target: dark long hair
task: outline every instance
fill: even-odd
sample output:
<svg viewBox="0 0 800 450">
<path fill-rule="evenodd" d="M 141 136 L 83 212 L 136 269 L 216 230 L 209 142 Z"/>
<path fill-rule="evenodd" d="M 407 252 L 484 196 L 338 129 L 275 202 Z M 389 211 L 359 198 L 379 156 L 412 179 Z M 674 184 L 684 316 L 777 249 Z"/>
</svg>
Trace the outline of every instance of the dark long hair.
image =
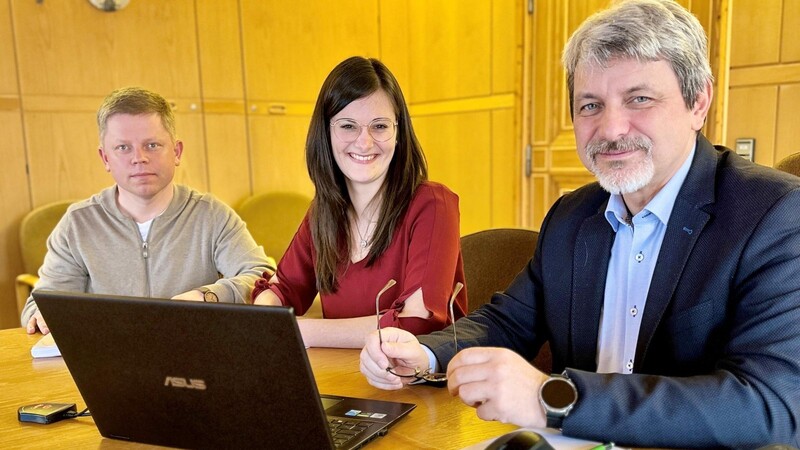
<svg viewBox="0 0 800 450">
<path fill-rule="evenodd" d="M 351 249 L 349 211 L 353 206 L 347 190 L 345 177 L 334 160 L 329 127 L 330 119 L 353 101 L 366 97 L 382 89 L 392 101 L 397 119 L 397 145 L 381 190 L 382 197 L 376 229 L 367 258 L 367 265 L 371 266 L 375 261 L 389 246 L 397 223 L 404 215 L 417 187 L 427 179 L 427 164 L 421 147 L 414 133 L 405 99 L 397 81 L 385 65 L 376 59 L 359 57 L 351 57 L 338 64 L 327 77 L 321 88 L 311 120 L 306 143 L 306 159 L 308 171 L 316 190 L 309 216 L 313 243 L 317 254 L 315 270 L 318 290 L 325 293 L 335 292 L 337 288 L 337 275 L 349 264 Z"/>
</svg>

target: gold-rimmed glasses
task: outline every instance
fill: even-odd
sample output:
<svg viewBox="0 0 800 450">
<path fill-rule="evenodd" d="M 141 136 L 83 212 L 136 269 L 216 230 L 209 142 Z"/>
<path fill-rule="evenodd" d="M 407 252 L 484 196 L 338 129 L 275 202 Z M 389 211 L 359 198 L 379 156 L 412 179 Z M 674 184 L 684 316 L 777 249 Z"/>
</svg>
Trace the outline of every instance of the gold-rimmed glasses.
<svg viewBox="0 0 800 450">
<path fill-rule="evenodd" d="M 394 367 L 390 366 L 385 369 L 386 371 L 396 376 L 404 378 L 414 378 L 417 380 L 422 380 L 432 382 L 442 382 L 447 381 L 447 376 L 445 372 L 434 372 L 429 368 L 422 370 L 418 367 L 414 368 L 414 373 L 410 374 L 403 374 L 397 373 Z M 453 305 L 458 294 L 463 287 L 462 282 L 457 282 L 454 287 L 453 292 L 449 300 L 448 307 L 449 316 L 452 321 L 453 338 L 455 351 L 458 352 L 458 342 L 457 337 L 456 322 L 453 309 Z M 383 342 L 381 333 L 379 300 L 381 295 L 397 283 L 394 279 L 390 279 L 387 283 L 378 293 L 376 297 L 376 311 L 378 336 L 381 347 Z"/>
<path fill-rule="evenodd" d="M 334 135 L 343 142 L 348 143 L 356 141 L 361 134 L 362 128 L 367 128 L 369 134 L 375 142 L 385 142 L 391 139 L 395 134 L 396 128 L 398 123 L 386 118 L 377 118 L 364 125 L 352 119 L 346 118 L 342 118 L 330 123 Z"/>
</svg>

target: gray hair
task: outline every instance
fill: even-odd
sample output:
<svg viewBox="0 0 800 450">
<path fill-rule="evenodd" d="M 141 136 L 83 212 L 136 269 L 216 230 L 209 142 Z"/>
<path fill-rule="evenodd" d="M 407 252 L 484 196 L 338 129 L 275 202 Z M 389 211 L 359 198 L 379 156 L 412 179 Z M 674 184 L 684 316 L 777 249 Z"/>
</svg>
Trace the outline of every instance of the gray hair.
<svg viewBox="0 0 800 450">
<path fill-rule="evenodd" d="M 140 87 L 125 87 L 114 91 L 105 98 L 97 113 L 97 121 L 101 142 L 106 132 L 108 118 L 116 114 L 128 114 L 132 115 L 151 114 L 158 114 L 164 127 L 174 142 L 176 135 L 175 119 L 171 106 L 164 97 L 156 93 Z"/>
<path fill-rule="evenodd" d="M 574 116 L 574 77 L 577 66 L 584 63 L 606 67 L 609 61 L 616 58 L 634 59 L 640 62 L 663 60 L 669 63 L 677 77 L 685 104 L 690 109 L 694 106 L 697 96 L 713 78 L 707 55 L 707 38 L 704 30 L 695 16 L 672 0 L 627 0 L 619 3 L 588 18 L 574 33 L 566 44 L 562 57 L 562 64 L 566 70 L 571 112 Z"/>
</svg>

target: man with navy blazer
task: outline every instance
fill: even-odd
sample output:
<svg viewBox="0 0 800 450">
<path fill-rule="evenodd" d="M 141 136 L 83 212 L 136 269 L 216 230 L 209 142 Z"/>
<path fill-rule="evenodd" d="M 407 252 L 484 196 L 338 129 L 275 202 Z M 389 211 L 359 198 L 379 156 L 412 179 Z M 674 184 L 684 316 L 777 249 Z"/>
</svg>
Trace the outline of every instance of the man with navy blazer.
<svg viewBox="0 0 800 450">
<path fill-rule="evenodd" d="M 457 322 L 458 349 L 453 341 L 453 327 L 419 338 L 392 328 L 370 336 L 361 356 L 361 370 L 373 386 L 396 390 L 419 378 L 421 372 L 447 369 L 449 391 L 477 410 L 478 417 L 530 427 L 559 427 L 565 435 L 642 447 L 721 447 L 754 448 L 773 443 L 800 446 L 800 197 L 800 178 L 755 165 L 722 147 L 714 148 L 700 132 L 712 100 L 712 79 L 707 57 L 705 34 L 695 17 L 671 0 L 629 0 L 589 18 L 568 41 L 564 54 L 578 154 L 598 181 L 559 198 L 543 222 L 536 251 L 528 265 L 504 292 L 495 294 L 490 302 Z M 550 344 L 555 375 L 544 374 L 529 363 L 546 341 Z"/>
</svg>

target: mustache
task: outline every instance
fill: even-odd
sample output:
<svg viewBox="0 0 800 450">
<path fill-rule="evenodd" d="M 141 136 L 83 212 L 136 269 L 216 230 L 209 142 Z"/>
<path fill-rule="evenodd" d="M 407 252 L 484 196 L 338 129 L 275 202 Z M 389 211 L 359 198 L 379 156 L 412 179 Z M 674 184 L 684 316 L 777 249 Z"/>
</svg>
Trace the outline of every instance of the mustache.
<svg viewBox="0 0 800 450">
<path fill-rule="evenodd" d="M 604 140 L 593 140 L 588 143 L 585 150 L 587 155 L 591 157 L 597 154 L 641 150 L 649 153 L 652 148 L 652 142 L 649 138 L 640 136 L 634 137 L 622 137 L 614 141 Z"/>
</svg>

